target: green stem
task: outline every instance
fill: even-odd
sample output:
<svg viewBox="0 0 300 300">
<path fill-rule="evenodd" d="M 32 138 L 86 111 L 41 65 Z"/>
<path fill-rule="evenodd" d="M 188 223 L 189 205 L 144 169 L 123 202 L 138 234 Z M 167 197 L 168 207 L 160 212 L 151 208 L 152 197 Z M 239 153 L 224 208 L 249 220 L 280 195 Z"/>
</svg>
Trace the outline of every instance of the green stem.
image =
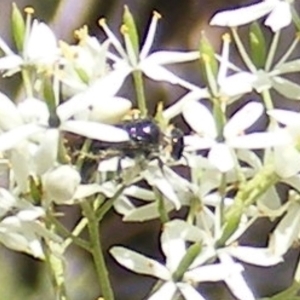
<svg viewBox="0 0 300 300">
<path fill-rule="evenodd" d="M 88 228 L 91 246 L 91 251 L 96 269 L 96 271 L 103 296 L 104 300 L 114 300 L 113 290 L 112 290 L 109 278 L 109 275 L 102 250 L 102 246 L 100 233 L 99 229 L 100 225 L 97 219 L 95 212 L 92 208 L 89 202 L 83 201 L 81 206 L 85 215 L 88 220 L 88 225 L 87 223 Z"/>
<path fill-rule="evenodd" d="M 63 254 L 61 244 L 53 241 L 48 241 L 45 245 L 45 260 L 48 267 L 51 280 L 55 293 L 55 299 L 60 300 L 68 300 L 65 284 L 65 265 L 61 255 L 58 255 L 58 253 Z M 51 221 L 50 214 L 52 214 L 50 208 L 46 213 L 46 226 L 50 231 L 55 232 L 55 228 Z"/>
<path fill-rule="evenodd" d="M 143 117 L 147 116 L 148 112 L 147 110 L 146 101 L 143 83 L 142 72 L 138 70 L 135 70 L 133 73 L 133 78 L 136 92 L 137 100 L 137 104 L 142 116 Z"/>
<path fill-rule="evenodd" d="M 54 224 L 59 232 L 63 237 L 71 240 L 71 243 L 73 243 L 84 249 L 89 252 L 90 250 L 90 244 L 86 241 L 79 237 L 75 235 L 71 232 L 62 224 L 53 216 L 50 217 L 52 223 Z M 64 247 L 61 248 L 64 250 Z"/>
<path fill-rule="evenodd" d="M 225 214 L 225 220 L 226 222 L 221 236 L 216 243 L 216 247 L 222 247 L 230 237 L 236 230 L 240 223 L 240 220 L 245 210 L 264 194 L 271 186 L 275 185 L 279 178 L 275 172 L 272 166 L 266 166 L 242 187 L 238 192 L 234 199 L 234 203 L 228 210 Z"/>
<path fill-rule="evenodd" d="M 27 97 L 33 97 L 33 92 L 30 78 L 29 71 L 24 69 L 23 67 L 21 74 L 22 74 L 22 78 L 26 93 Z"/>
</svg>

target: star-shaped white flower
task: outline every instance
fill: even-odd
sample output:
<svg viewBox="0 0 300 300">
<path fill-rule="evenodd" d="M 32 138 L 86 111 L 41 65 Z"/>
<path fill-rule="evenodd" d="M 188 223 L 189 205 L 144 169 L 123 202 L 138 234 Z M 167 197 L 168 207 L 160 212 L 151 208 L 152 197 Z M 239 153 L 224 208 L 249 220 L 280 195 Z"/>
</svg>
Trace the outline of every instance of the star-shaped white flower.
<svg viewBox="0 0 300 300">
<path fill-rule="evenodd" d="M 100 26 L 101 26 L 120 57 L 117 56 L 112 53 L 108 52 L 108 58 L 114 62 L 114 68 L 117 70 L 123 70 L 125 77 L 131 72 L 135 70 L 140 70 L 148 77 L 156 81 L 165 81 L 174 84 L 178 84 L 190 89 L 194 86 L 180 78 L 170 71 L 165 68 L 164 65 L 174 63 L 185 62 L 195 60 L 199 57 L 199 52 L 195 51 L 191 52 L 169 51 L 159 51 L 149 54 L 154 38 L 158 21 L 161 16 L 156 12 L 154 12 L 153 17 L 146 36 L 144 43 L 140 52 L 137 57 L 135 53 L 134 48 L 129 39 L 128 34 L 125 29 L 123 33 L 129 49 L 126 50 L 106 24 L 104 19 L 100 20 Z"/>
<path fill-rule="evenodd" d="M 210 149 L 208 156 L 209 161 L 222 172 L 226 172 L 232 169 L 236 163 L 236 157 L 234 153 L 234 149 L 259 149 L 269 147 L 274 145 L 282 141 L 277 141 L 275 133 L 269 132 L 263 132 L 247 134 L 243 134 L 245 130 L 255 123 L 255 121 L 263 114 L 263 105 L 255 102 L 250 102 L 233 115 L 224 127 L 220 137 L 219 135 L 218 137 L 217 126 L 211 112 L 202 104 L 198 102 L 191 102 L 183 107 L 183 117 L 191 127 L 197 134 L 185 137 L 185 143 L 190 150 Z"/>
<path fill-rule="evenodd" d="M 289 25 L 292 21 L 291 6 L 293 1 L 287 0 L 266 0 L 244 7 L 220 12 L 214 15 L 210 22 L 210 25 L 226 26 L 230 27 L 234 27 L 244 25 L 250 23 L 263 17 L 267 15 L 267 17 L 264 23 L 265 25 L 270 27 L 274 32 L 279 30 Z"/>
<path fill-rule="evenodd" d="M 161 238 L 161 242 L 162 250 L 166 257 L 166 264 L 164 265 L 154 260 L 134 251 L 121 247 L 114 247 L 109 251 L 119 263 L 128 269 L 135 272 L 156 277 L 164 282 L 161 287 L 148 298 L 149 300 L 172 299 L 178 292 L 184 299 L 191 300 L 204 300 L 205 298 L 194 287 L 195 283 L 211 281 L 214 282 L 224 280 L 230 278 L 235 274 L 242 272 L 243 268 L 240 264 L 234 262 L 225 264 L 221 263 L 212 264 L 200 266 L 191 266 L 191 269 L 188 268 L 180 278 L 176 278 L 176 271 L 186 253 L 186 242 L 199 242 L 203 241 L 205 234 L 196 227 L 181 220 L 174 220 L 165 224 Z"/>
<path fill-rule="evenodd" d="M 22 66 L 29 66 L 44 67 L 51 66 L 59 60 L 59 54 L 60 52 L 58 47 L 56 38 L 54 34 L 48 25 L 35 19 L 32 24 L 31 27 L 26 29 L 28 33 L 24 39 L 23 52 L 19 54 L 15 54 L 0 37 L 0 48 L 4 51 L 5 55 L 4 57 L 0 58 L 0 70 L 5 71 L 7 76 L 10 76 L 19 71 L 20 71 Z"/>
</svg>

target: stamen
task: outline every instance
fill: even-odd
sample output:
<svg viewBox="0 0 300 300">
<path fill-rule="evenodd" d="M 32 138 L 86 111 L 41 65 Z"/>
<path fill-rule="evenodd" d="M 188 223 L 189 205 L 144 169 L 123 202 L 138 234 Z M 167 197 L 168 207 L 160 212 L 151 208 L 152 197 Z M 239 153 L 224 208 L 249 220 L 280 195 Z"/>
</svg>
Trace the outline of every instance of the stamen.
<svg viewBox="0 0 300 300">
<path fill-rule="evenodd" d="M 143 60 L 149 54 L 151 46 L 152 46 L 155 34 L 158 21 L 161 17 L 161 16 L 158 12 L 154 11 L 153 14 L 153 16 L 148 30 L 146 38 L 140 53 L 140 60 Z"/>
</svg>

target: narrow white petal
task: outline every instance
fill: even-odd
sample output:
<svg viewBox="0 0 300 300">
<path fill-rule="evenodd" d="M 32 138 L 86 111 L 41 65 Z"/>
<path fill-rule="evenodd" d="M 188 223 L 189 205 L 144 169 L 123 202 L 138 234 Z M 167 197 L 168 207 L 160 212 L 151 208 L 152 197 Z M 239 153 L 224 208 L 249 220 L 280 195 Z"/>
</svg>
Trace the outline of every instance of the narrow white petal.
<svg viewBox="0 0 300 300">
<path fill-rule="evenodd" d="M 289 136 L 282 131 L 277 131 L 279 132 L 265 132 L 253 133 L 245 135 L 238 136 L 234 138 L 227 140 L 227 144 L 231 147 L 241 149 L 257 149 L 270 148 L 268 147 L 283 145 L 290 141 L 290 140 Z"/>
<path fill-rule="evenodd" d="M 175 85 L 180 83 L 182 79 L 181 79 L 173 73 L 162 66 L 154 64 L 151 61 L 145 60 L 139 64 L 139 67 L 145 75 L 153 80 L 158 81 L 163 81 L 168 82 Z"/>
<path fill-rule="evenodd" d="M 198 102 L 192 101 L 194 102 L 188 102 L 183 108 L 182 114 L 187 123 L 188 123 L 193 130 L 201 136 L 211 138 L 215 138 L 217 135 L 217 133 L 214 119 L 210 111 L 202 104 Z"/>
<path fill-rule="evenodd" d="M 185 62 L 194 60 L 199 59 L 200 55 L 198 51 L 187 52 L 171 51 L 158 51 L 151 54 L 146 58 L 147 64 L 151 64 L 160 65 L 176 63 Z"/>
<path fill-rule="evenodd" d="M 233 256 L 241 261 L 251 264 L 259 266 L 270 266 L 275 265 L 282 262 L 283 260 L 282 256 L 277 256 L 272 253 L 271 252 L 269 248 L 258 248 L 243 246 L 238 246 L 236 247 L 235 246 L 227 248 L 227 252 L 232 256 Z"/>
<path fill-rule="evenodd" d="M 300 126 L 300 116 L 298 112 L 288 110 L 280 109 L 271 109 L 273 110 L 268 110 L 268 115 L 270 116 L 280 123 L 285 125 L 289 125 Z"/>
<path fill-rule="evenodd" d="M 185 136 L 184 139 L 185 150 L 187 151 L 191 151 L 207 149 L 211 148 L 215 143 L 216 143 L 214 139 L 208 138 L 202 138 L 196 135 L 192 135 L 188 136 Z"/>
<path fill-rule="evenodd" d="M 199 293 L 193 286 L 186 283 L 180 283 L 182 282 L 178 283 L 177 282 L 177 286 L 184 298 L 184 299 L 189 300 L 204 300 L 206 299 L 199 294 Z"/>
<path fill-rule="evenodd" d="M 275 8 L 272 11 L 265 21 L 265 25 L 271 27 L 272 31 L 275 32 L 287 26 L 291 23 L 292 19 L 290 4 L 288 2 L 282 1 L 278 1 Z"/>
<path fill-rule="evenodd" d="M 273 76 L 271 79 L 273 88 L 280 94 L 289 99 L 293 99 L 298 100 L 300 99 L 300 88 L 299 84 L 285 78 L 276 76 Z"/>
<path fill-rule="evenodd" d="M 213 264 L 199 267 L 192 270 L 186 272 L 184 276 L 185 281 L 186 280 L 190 280 L 193 282 L 201 282 L 206 281 L 211 282 L 215 282 L 224 280 L 230 276 L 235 272 L 240 272 L 244 269 L 243 268 L 240 264 L 236 263 L 233 264 L 229 266 L 225 264 L 219 263 L 215 263 L 217 264 Z"/>
<path fill-rule="evenodd" d="M 120 246 L 116 246 L 112 248 L 111 247 L 110 252 L 115 259 L 120 264 L 130 270 L 138 273 L 153 276 L 159 278 L 163 280 L 171 280 L 171 275 L 167 269 L 162 264 L 139 253 Z"/>
<path fill-rule="evenodd" d="M 83 121 L 67 121 L 62 124 L 60 129 L 66 131 L 70 132 L 87 137 L 87 138 L 110 142 L 121 142 L 128 141 L 129 137 L 128 133 L 124 130 L 110 125 L 93 122 Z"/>
<path fill-rule="evenodd" d="M 214 15 L 210 22 L 210 25 L 225 26 L 233 27 L 247 24 L 262 17 L 272 11 L 275 6 L 277 1 L 266 1 L 251 5 L 245 7 L 226 11 L 222 11 Z"/>
<path fill-rule="evenodd" d="M 232 151 L 227 145 L 220 143 L 218 143 L 213 146 L 210 151 L 208 157 L 209 161 L 218 169 L 222 172 L 226 172 L 230 170 L 234 167 L 234 160 Z"/>
<path fill-rule="evenodd" d="M 174 299 L 174 296 L 177 289 L 176 284 L 171 281 L 164 283 L 154 294 L 150 296 L 147 300 L 170 300 Z"/>
<path fill-rule="evenodd" d="M 300 230 L 300 205 L 297 203 L 292 203 L 289 208 L 286 214 L 277 226 L 272 235 L 269 242 L 269 248 L 271 252 L 275 255 L 279 256 L 283 255 L 288 251 L 291 246 L 298 238 Z"/>
<path fill-rule="evenodd" d="M 264 110 L 264 108 L 262 104 L 257 102 L 249 102 L 244 106 L 240 109 L 233 115 L 225 126 L 224 131 L 224 136 L 227 138 L 233 137 L 243 133 L 244 131 L 245 130 L 255 123 L 255 122 L 262 114 Z"/>
<path fill-rule="evenodd" d="M 109 98 L 102 98 L 98 101 L 93 103 L 89 117 L 89 120 L 97 122 L 100 122 L 108 124 L 115 124 L 121 121 L 124 116 L 128 113 L 132 106 L 132 102 L 127 99 L 120 97 L 111 97 Z"/>
</svg>

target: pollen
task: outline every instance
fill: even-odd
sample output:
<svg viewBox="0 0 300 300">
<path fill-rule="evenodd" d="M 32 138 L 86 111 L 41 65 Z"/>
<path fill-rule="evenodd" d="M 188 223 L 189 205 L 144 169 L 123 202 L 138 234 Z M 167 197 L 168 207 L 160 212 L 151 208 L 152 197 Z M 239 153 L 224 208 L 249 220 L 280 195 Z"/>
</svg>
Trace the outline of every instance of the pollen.
<svg viewBox="0 0 300 300">
<path fill-rule="evenodd" d="M 80 44 L 85 43 L 85 41 L 86 41 L 89 34 L 88 30 L 88 26 L 86 25 L 83 26 L 83 27 L 77 30 L 75 30 L 74 35 L 75 38 L 78 39 Z"/>
<path fill-rule="evenodd" d="M 126 35 L 124 34 L 128 34 L 128 28 L 124 23 L 120 28 L 120 30 L 121 34 Z"/>
<path fill-rule="evenodd" d="M 26 7 L 25 6 L 24 11 L 26 14 L 30 14 L 30 15 L 34 14 L 34 9 L 31 7 Z"/>
<path fill-rule="evenodd" d="M 153 11 L 153 17 L 157 19 L 161 19 L 162 17 L 162 15 L 156 11 Z"/>
<path fill-rule="evenodd" d="M 104 27 L 106 24 L 106 19 L 105 18 L 101 18 L 101 20 L 100 18 L 98 22 L 99 26 Z"/>
<path fill-rule="evenodd" d="M 224 33 L 226 34 L 223 34 L 222 39 L 224 42 L 231 42 L 231 38 L 229 34 L 228 33 Z"/>
</svg>

